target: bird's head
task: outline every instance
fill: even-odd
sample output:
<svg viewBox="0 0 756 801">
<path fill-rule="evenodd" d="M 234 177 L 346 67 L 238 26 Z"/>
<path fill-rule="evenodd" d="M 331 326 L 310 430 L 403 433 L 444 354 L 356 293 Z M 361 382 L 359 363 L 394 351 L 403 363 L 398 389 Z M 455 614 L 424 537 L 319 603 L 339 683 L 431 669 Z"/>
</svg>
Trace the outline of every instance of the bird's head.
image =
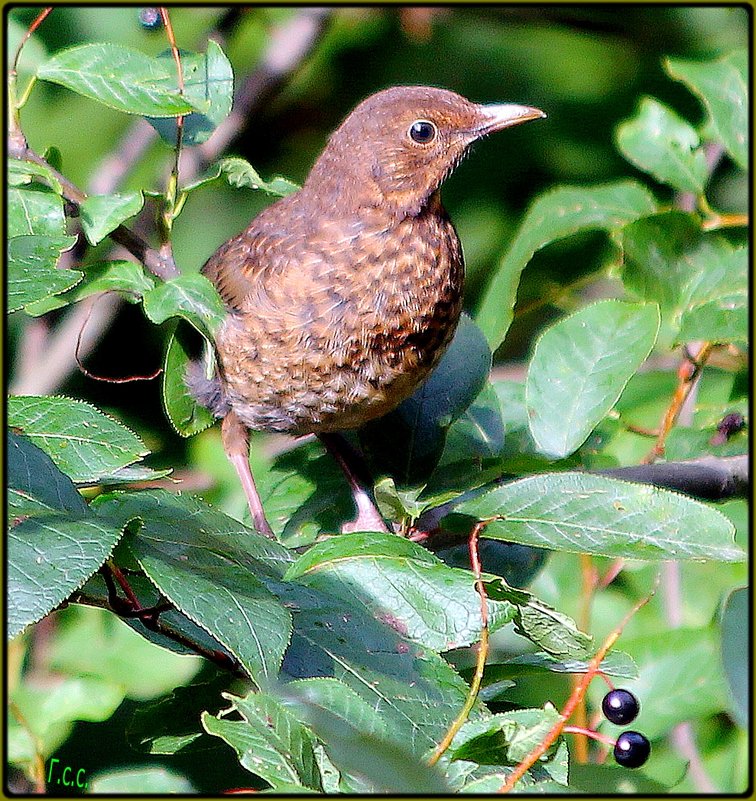
<svg viewBox="0 0 756 801">
<path fill-rule="evenodd" d="M 473 142 L 488 134 L 546 115 L 538 109 L 514 104 L 476 104 L 451 91 L 429 87 L 393 87 L 370 96 L 356 107 L 333 134 L 305 183 L 306 191 L 321 194 L 326 203 L 343 210 L 366 202 L 377 203 L 400 216 L 417 214 L 431 195 L 457 165 Z"/>
</svg>

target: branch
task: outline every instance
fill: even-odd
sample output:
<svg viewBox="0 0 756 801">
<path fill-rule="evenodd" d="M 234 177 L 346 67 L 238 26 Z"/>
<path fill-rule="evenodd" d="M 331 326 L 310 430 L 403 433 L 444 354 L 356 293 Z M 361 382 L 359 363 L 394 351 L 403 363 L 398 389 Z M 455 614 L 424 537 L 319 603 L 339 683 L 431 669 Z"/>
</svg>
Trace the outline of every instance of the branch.
<svg viewBox="0 0 756 801">
<path fill-rule="evenodd" d="M 721 501 L 731 498 L 746 498 L 750 496 L 749 455 L 726 457 L 708 456 L 693 460 L 639 465 L 584 472 L 655 486 L 680 492 L 700 500 Z M 416 533 L 410 538 L 434 552 L 463 543 L 467 540 L 466 534 L 447 531 L 439 528 L 440 521 L 461 501 L 458 499 L 434 508 L 423 514 L 417 522 Z M 463 498 L 471 497 L 467 493 Z"/>
<path fill-rule="evenodd" d="M 651 485 L 681 492 L 696 498 L 709 501 L 720 501 L 735 497 L 748 497 L 750 488 L 748 455 L 721 457 L 708 456 L 693 460 L 661 463 L 615 468 L 594 472 L 612 477 Z"/>
</svg>

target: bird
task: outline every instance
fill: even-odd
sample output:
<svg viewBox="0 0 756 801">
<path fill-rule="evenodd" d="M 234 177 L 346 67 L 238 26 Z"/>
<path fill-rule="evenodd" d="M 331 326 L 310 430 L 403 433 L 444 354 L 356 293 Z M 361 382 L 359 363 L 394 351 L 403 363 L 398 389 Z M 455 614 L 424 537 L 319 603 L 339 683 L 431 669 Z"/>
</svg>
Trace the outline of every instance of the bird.
<svg viewBox="0 0 756 801">
<path fill-rule="evenodd" d="M 450 90 L 427 86 L 396 86 L 379 91 L 360 102 L 333 132 L 300 189 L 263 209 L 246 229 L 220 246 L 201 268 L 223 300 L 227 315 L 216 333 L 217 373 L 209 380 L 202 369 L 186 374 L 189 391 L 221 421 L 223 447 L 244 488 L 256 531 L 273 538 L 249 465 L 249 429 L 319 436 L 344 468 L 359 512 L 347 530 L 386 531 L 352 456 L 338 445 L 337 432 L 350 431 L 393 410 L 425 381 L 450 343 L 462 310 L 464 263 L 459 237 L 441 202 L 440 187 L 476 141 L 492 133 L 547 115 L 537 108 L 509 103 L 479 105 Z"/>
</svg>

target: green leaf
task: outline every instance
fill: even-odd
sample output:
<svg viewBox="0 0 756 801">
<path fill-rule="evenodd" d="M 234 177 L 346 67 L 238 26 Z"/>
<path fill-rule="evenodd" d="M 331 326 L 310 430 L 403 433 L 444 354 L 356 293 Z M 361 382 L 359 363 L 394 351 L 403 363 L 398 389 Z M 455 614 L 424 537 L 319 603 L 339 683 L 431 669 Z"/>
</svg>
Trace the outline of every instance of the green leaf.
<svg viewBox="0 0 756 801">
<path fill-rule="evenodd" d="M 574 620 L 553 608 L 529 592 L 511 587 L 500 576 L 493 579 L 486 577 L 486 587 L 490 600 L 506 600 L 517 606 L 514 618 L 516 632 L 530 640 L 540 648 L 557 657 L 579 659 L 585 658 L 590 652 L 592 637 L 579 630 Z"/>
<path fill-rule="evenodd" d="M 623 795 L 639 797 L 651 797 L 666 796 L 670 794 L 670 786 L 661 783 L 646 776 L 644 772 L 636 770 L 631 770 L 615 765 L 589 763 L 591 764 L 570 764 L 569 784 L 570 792 L 595 796 Z"/>
<path fill-rule="evenodd" d="M 102 475 L 98 477 L 97 482 L 100 486 L 118 485 L 139 482 L 155 481 L 170 475 L 173 471 L 170 467 L 162 470 L 157 470 L 141 465 L 129 465 L 124 467 Z"/>
<path fill-rule="evenodd" d="M 381 713 L 392 733 L 409 747 L 417 760 L 422 758 L 440 739 L 459 711 L 467 696 L 468 686 L 440 655 L 406 639 L 384 620 L 380 620 L 363 608 L 295 582 L 270 582 L 266 585 L 292 610 L 294 626 L 291 642 L 284 659 L 282 675 L 291 679 L 329 676 L 340 680 Z M 485 714 L 485 710 L 477 703 L 471 713 L 471 719 Z"/>
<path fill-rule="evenodd" d="M 638 183 L 631 181 L 621 181 L 611 184 L 583 187 L 559 187 L 538 198 L 531 206 L 506 254 L 501 260 L 491 281 L 484 294 L 475 320 L 483 331 L 492 350 L 496 350 L 503 340 L 511 323 L 521 273 L 534 254 L 548 244 L 580 231 L 598 229 L 612 231 L 620 229 L 632 221 L 653 213 L 657 207 L 650 193 Z"/>
<path fill-rule="evenodd" d="M 496 698 L 498 694 L 498 685 L 510 679 L 515 679 L 530 675 L 542 675 L 547 672 L 563 674 L 579 674 L 589 672 L 589 660 L 569 657 L 560 658 L 543 651 L 520 654 L 500 663 L 487 666 L 485 679 L 486 685 L 481 691 L 481 699 L 487 702 Z M 622 679 L 636 679 L 639 675 L 638 666 L 626 652 L 611 650 L 601 662 L 599 667 L 602 674 Z"/>
<path fill-rule="evenodd" d="M 686 342 L 694 340 L 706 340 L 720 343 L 739 342 L 747 343 L 749 328 L 748 321 L 749 301 L 748 268 L 749 257 L 747 248 L 732 249 L 724 239 L 718 239 L 712 242 L 707 241 L 696 251 L 683 260 L 690 278 L 684 289 L 685 297 L 677 342 Z"/>
<path fill-rule="evenodd" d="M 20 186 L 32 183 L 32 182 L 41 178 L 47 185 L 59 195 L 63 193 L 62 186 L 57 176 L 52 169 L 45 164 L 40 164 L 22 159 L 10 157 L 7 160 L 7 181 L 9 186 Z"/>
<path fill-rule="evenodd" d="M 491 353 L 481 332 L 473 321 L 463 314 L 451 344 L 428 379 L 394 411 L 360 429 L 359 433 L 361 444 L 374 463 L 376 473 L 390 473 L 399 484 L 416 484 L 427 478 L 441 457 L 448 428 L 467 408 L 484 387 L 491 367 Z"/>
<path fill-rule="evenodd" d="M 615 404 L 628 381 L 648 356 L 655 342 L 660 323 L 659 310 L 655 304 L 631 304 L 613 300 L 606 300 L 586 307 L 548 328 L 538 339 L 528 370 L 526 385 L 526 402 L 531 433 L 541 452 L 556 458 L 563 458 L 577 449 Z"/>
<path fill-rule="evenodd" d="M 123 768 L 99 772 L 95 774 L 88 780 L 89 786 L 88 792 L 96 795 L 118 795 L 141 794 L 164 796 L 169 794 L 186 795 L 195 795 L 197 791 L 189 780 L 184 776 L 177 772 L 164 767 L 145 767 L 143 768 Z"/>
<path fill-rule="evenodd" d="M 687 253 L 694 251 L 700 244 L 702 235 L 700 228 L 691 215 L 676 210 L 646 217 L 630 224 L 622 231 L 622 247 L 624 254 L 622 279 L 627 289 L 646 301 L 659 303 L 663 311 L 667 312 L 680 307 L 684 284 L 689 279 L 691 267 L 684 259 Z"/>
<path fill-rule="evenodd" d="M 259 686 L 266 684 L 276 676 L 291 633 L 291 615 L 263 584 L 262 577 L 277 578 L 291 558 L 283 547 L 255 533 L 238 522 L 190 497 L 173 495 L 162 490 L 127 494 L 113 494 L 96 505 L 97 512 L 122 522 L 142 521 L 137 533 L 130 535 L 126 541 L 130 550 L 152 582 L 186 616 L 206 630 L 234 654 Z"/>
<path fill-rule="evenodd" d="M 719 59 L 705 62 L 666 59 L 665 68 L 670 76 L 685 83 L 703 102 L 716 135 L 734 161 L 744 170 L 748 170 L 748 109 L 749 55 L 747 50 L 737 50 Z"/>
<path fill-rule="evenodd" d="M 708 175 L 706 157 L 698 135 L 693 126 L 668 107 L 651 97 L 642 97 L 635 117 L 619 125 L 616 132 L 617 145 L 627 159 L 640 169 L 650 174 L 661 183 L 668 184 L 680 191 L 702 194 Z"/>
<path fill-rule="evenodd" d="M 450 752 L 451 759 L 464 759 L 484 764 L 516 764 L 522 761 L 544 738 L 560 719 L 559 712 L 549 704 L 543 709 L 522 709 L 502 714 L 497 714 L 480 721 L 468 722 L 462 727 L 453 740 Z"/>
<path fill-rule="evenodd" d="M 7 461 L 8 507 L 9 519 L 13 516 L 24 517 L 52 512 L 69 512 L 78 516 L 86 514 L 87 508 L 83 498 L 70 479 L 58 469 L 48 455 L 25 437 L 9 432 L 7 436 Z"/>
<path fill-rule="evenodd" d="M 137 192 L 107 195 L 89 195 L 80 205 L 80 216 L 82 227 L 87 239 L 92 245 L 96 245 L 126 220 L 137 214 L 142 208 L 144 201 L 143 193 Z"/>
<path fill-rule="evenodd" d="M 234 748 L 243 767 L 268 782 L 274 790 L 292 785 L 299 786 L 322 792 L 322 784 L 314 753 L 311 733 L 276 699 L 263 693 L 251 693 L 243 698 L 226 695 L 232 706 L 216 717 L 204 712 L 202 716 L 202 725 L 209 734 L 219 737 Z M 242 716 L 243 721 L 227 719 L 229 712 L 236 712 Z"/>
<path fill-rule="evenodd" d="M 148 56 L 134 49 L 111 43 L 84 44 L 59 52 L 38 68 L 38 78 L 60 84 L 77 93 L 125 113 L 163 117 L 171 117 L 195 111 L 205 112 L 205 103 L 200 104 L 188 97 L 182 97 L 176 89 L 177 79 L 175 68 L 171 69 L 169 64 Z"/>
<path fill-rule="evenodd" d="M 474 401 L 455 421 L 449 429 L 443 453 L 440 462 L 440 466 L 464 461 L 478 464 L 487 459 L 492 459 L 498 456 L 504 448 L 504 426 L 501 409 L 497 395 L 491 384 L 487 383 Z"/>
<path fill-rule="evenodd" d="M 9 313 L 20 309 L 26 306 L 65 291 L 76 285 L 82 278 L 82 273 L 74 270 L 59 270 L 55 267 L 62 252 L 72 248 L 76 241 L 75 237 L 61 236 L 31 235 L 14 237 L 8 240 L 7 249 L 7 309 Z"/>
<path fill-rule="evenodd" d="M 61 473 L 46 454 L 25 438 L 8 434 L 8 494 L 9 530 L 8 539 L 8 585 L 9 591 L 8 622 L 9 637 L 15 636 L 30 624 L 42 618 L 84 583 L 100 566 L 110 553 L 121 535 L 121 528 L 110 521 L 93 519 L 84 501 L 68 477 Z"/>
<path fill-rule="evenodd" d="M 221 160 L 218 165 L 221 172 L 226 178 L 230 185 L 237 188 L 250 188 L 254 190 L 262 190 L 270 194 L 283 197 L 293 193 L 299 189 L 298 185 L 280 176 L 276 176 L 269 182 L 264 181 L 250 163 L 244 159 L 236 157 L 230 157 Z"/>
<path fill-rule="evenodd" d="M 126 300 L 130 302 L 138 302 L 144 294 L 155 287 L 155 280 L 147 274 L 141 264 L 132 261 L 120 260 L 95 262 L 84 267 L 84 281 L 76 289 L 67 296 L 71 301 L 78 301 L 95 294 L 113 291 L 123 293 Z"/>
<path fill-rule="evenodd" d="M 749 717 L 749 689 L 751 685 L 748 646 L 749 640 L 751 607 L 748 588 L 743 587 L 732 591 L 725 602 L 722 618 L 722 632 L 721 657 L 732 700 L 730 707 L 733 715 L 739 726 L 747 730 Z"/>
<path fill-rule="evenodd" d="M 360 792 L 389 793 L 445 794 L 449 789 L 438 767 L 428 766 L 401 742 L 396 731 L 388 733 L 376 711 L 347 687 L 331 679 L 316 679 L 308 681 L 290 683 L 286 687 L 287 704 L 303 718 L 323 744 L 329 758 L 342 774 L 358 781 Z"/>
<path fill-rule="evenodd" d="M 280 540 L 290 548 L 310 544 L 322 533 L 332 533 L 339 530 L 342 523 L 354 514 L 354 503 L 343 473 L 330 455 L 323 453 L 322 445 L 317 442 L 308 442 L 277 457 L 268 471 L 256 475 L 260 494 L 270 523 Z"/>
<path fill-rule="evenodd" d="M 289 568 L 285 577 L 367 609 L 377 618 L 385 621 L 404 636 L 435 651 L 444 651 L 468 645 L 479 639 L 481 628 L 480 603 L 472 575 L 467 571 L 450 568 L 426 550 L 416 544 L 392 534 L 356 533 L 332 538 L 312 547 Z M 515 609 L 510 602 L 493 600 L 489 603 L 490 627 L 495 630 L 513 618 Z"/>
<path fill-rule="evenodd" d="M 190 437 L 206 429 L 215 422 L 215 418 L 211 412 L 196 401 L 187 388 L 185 378 L 190 359 L 188 333 L 178 326 L 168 340 L 163 372 L 162 392 L 164 407 L 169 420 L 177 433 L 184 437 Z"/>
<path fill-rule="evenodd" d="M 62 198 L 46 187 L 37 184 L 36 188 L 13 187 L 8 190 L 7 197 L 8 208 L 7 215 L 7 238 L 33 235 L 55 237 L 65 236 L 66 232 L 64 211 Z"/>
<path fill-rule="evenodd" d="M 15 396 L 8 399 L 8 421 L 47 453 L 61 470 L 74 481 L 82 483 L 95 483 L 99 477 L 139 460 L 148 453 L 140 439 L 127 428 L 87 403 L 65 397 L 33 396 Z"/>
<path fill-rule="evenodd" d="M 595 475 L 576 473 L 539 474 L 503 485 L 459 505 L 456 512 L 479 520 L 501 516 L 484 529 L 482 536 L 552 549 L 614 557 L 623 557 L 647 560 L 690 559 L 711 559 L 723 561 L 742 561 L 745 555 L 733 542 L 734 528 L 728 519 L 711 507 L 682 495 L 648 485 L 633 484 Z M 460 521 L 469 530 L 469 521 Z"/>
<path fill-rule="evenodd" d="M 226 311 L 222 301 L 215 288 L 207 278 L 200 274 L 188 274 L 172 279 L 159 285 L 144 295 L 144 310 L 148 318 L 154 323 L 159 324 L 174 316 L 180 317 L 188 321 L 201 333 L 211 339 L 226 317 Z"/>
<path fill-rule="evenodd" d="M 232 66 L 221 48 L 214 40 L 209 39 L 206 53 L 192 53 L 180 51 L 181 64 L 184 83 L 184 96 L 197 107 L 204 107 L 204 112 L 193 112 L 183 117 L 182 143 L 185 147 L 197 145 L 206 141 L 217 127 L 228 115 L 232 109 L 234 78 Z M 169 144 L 176 146 L 176 122 L 171 119 L 147 117 L 148 121 Z M 157 56 L 157 60 L 163 62 L 167 70 L 177 71 L 172 51 L 167 50 Z"/>
</svg>

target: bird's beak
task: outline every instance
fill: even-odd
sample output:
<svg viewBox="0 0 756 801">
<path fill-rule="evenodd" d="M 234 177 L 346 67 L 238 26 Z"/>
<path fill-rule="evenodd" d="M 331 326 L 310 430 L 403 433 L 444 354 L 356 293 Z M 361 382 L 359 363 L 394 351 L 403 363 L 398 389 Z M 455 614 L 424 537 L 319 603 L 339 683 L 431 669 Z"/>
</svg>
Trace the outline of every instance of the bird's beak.
<svg viewBox="0 0 756 801">
<path fill-rule="evenodd" d="M 481 119 L 481 124 L 479 130 L 479 135 L 489 134 L 525 122 L 536 119 L 543 118 L 547 116 L 542 110 L 532 107 L 513 104 L 491 104 L 478 106 Z"/>
</svg>

